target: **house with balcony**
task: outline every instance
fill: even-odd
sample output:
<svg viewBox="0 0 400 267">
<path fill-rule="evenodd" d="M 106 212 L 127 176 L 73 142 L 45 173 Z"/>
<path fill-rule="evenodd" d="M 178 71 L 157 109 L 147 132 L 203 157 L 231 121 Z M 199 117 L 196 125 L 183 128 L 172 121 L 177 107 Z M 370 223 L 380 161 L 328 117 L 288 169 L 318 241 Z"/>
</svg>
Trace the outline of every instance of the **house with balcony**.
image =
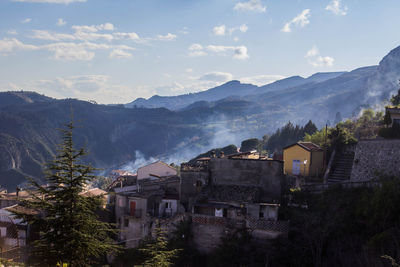
<svg viewBox="0 0 400 267">
<path fill-rule="evenodd" d="M 114 208 L 115 218 L 117 226 L 120 231 L 119 236 L 119 242 L 124 244 L 127 248 L 137 247 L 143 239 L 150 236 L 155 226 L 156 222 L 163 224 L 167 227 L 171 226 L 174 220 L 180 211 L 179 196 L 179 190 L 180 178 L 176 176 L 157 177 L 153 175 L 153 178 L 140 179 L 136 179 L 136 182 L 131 181 L 125 186 L 118 186 L 112 189 L 113 194 L 112 205 Z"/>
</svg>

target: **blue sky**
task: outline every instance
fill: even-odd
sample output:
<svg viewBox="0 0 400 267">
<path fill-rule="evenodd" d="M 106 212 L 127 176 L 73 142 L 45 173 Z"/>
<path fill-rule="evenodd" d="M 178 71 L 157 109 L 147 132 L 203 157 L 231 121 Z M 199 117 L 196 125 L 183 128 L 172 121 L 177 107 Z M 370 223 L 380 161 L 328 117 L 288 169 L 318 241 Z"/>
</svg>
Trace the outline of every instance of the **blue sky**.
<svg viewBox="0 0 400 267">
<path fill-rule="evenodd" d="M 371 0 L 205 0 L 199 1 L 181 0 L 0 0 L 0 90 L 32 90 L 57 98 L 70 97 L 96 101 L 100 103 L 127 103 L 138 97 L 149 97 L 155 94 L 170 95 L 201 91 L 233 79 L 262 85 L 284 77 L 299 75 L 306 77 L 316 72 L 335 71 L 348 71 L 358 67 L 378 64 L 381 58 L 400 44 L 400 36 L 396 33 L 400 26 L 399 12 L 400 0 L 369 1 Z"/>
</svg>

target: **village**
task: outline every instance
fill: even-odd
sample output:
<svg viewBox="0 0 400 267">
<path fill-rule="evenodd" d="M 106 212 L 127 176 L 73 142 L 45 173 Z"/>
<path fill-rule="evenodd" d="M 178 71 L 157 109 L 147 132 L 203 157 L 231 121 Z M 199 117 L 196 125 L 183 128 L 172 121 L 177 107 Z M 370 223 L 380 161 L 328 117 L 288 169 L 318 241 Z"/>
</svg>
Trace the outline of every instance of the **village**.
<svg viewBox="0 0 400 267">
<path fill-rule="evenodd" d="M 311 142 L 300 141 L 283 148 L 283 154 L 263 155 L 256 151 L 241 151 L 228 155 L 213 152 L 209 157 L 201 157 L 190 163 L 182 163 L 179 167 L 159 161 L 140 167 L 135 173 L 119 170 L 111 171 L 112 183 L 104 190 L 97 188 L 88 188 L 82 195 L 104 197 L 104 204 L 99 211 L 99 215 L 102 220 L 113 223 L 118 230 L 115 242 L 127 248 L 138 248 L 148 237 L 154 235 L 156 227 L 161 227 L 168 233 L 172 233 L 181 222 L 190 220 L 193 240 L 198 251 L 208 253 L 216 249 L 224 236 L 245 228 L 255 243 L 262 244 L 274 239 L 287 236 L 290 230 L 290 221 L 281 218 L 279 210 L 285 199 L 285 204 L 301 209 L 308 208 L 300 203 L 291 202 L 288 192 L 292 190 L 301 190 L 316 194 L 338 185 L 344 188 L 373 187 L 379 183 L 376 179 L 377 173 L 397 176 L 400 172 L 400 139 L 377 138 L 367 140 L 360 140 L 355 144 L 338 147 L 331 154 L 328 160 L 326 150 Z M 36 211 L 24 207 L 23 202 L 32 197 L 29 192 L 17 188 L 16 192 L 9 193 L 5 189 L 0 194 L 0 230 L 1 258 L 26 259 L 29 246 L 39 234 L 25 222 L 14 217 L 13 213 L 24 213 L 34 215 Z M 386 108 L 392 119 L 392 125 L 400 123 L 400 108 Z"/>
</svg>

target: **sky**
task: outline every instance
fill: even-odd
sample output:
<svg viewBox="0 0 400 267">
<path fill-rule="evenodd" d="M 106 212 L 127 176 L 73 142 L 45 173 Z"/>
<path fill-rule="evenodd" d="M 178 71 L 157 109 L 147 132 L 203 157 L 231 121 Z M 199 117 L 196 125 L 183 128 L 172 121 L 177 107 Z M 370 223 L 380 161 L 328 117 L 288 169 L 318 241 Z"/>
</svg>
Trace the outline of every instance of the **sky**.
<svg viewBox="0 0 400 267">
<path fill-rule="evenodd" d="M 400 37 L 397 30 L 400 26 L 399 12 L 400 0 L 372 1 L 368 0 L 142 0 L 0 0 L 0 91 L 23 90 L 35 91 L 56 98 L 76 98 L 96 101 L 103 104 L 128 103 L 139 97 L 149 98 L 153 95 L 177 95 L 205 90 L 234 79 L 246 83 L 261 85 L 295 75 L 306 77 L 318 72 L 347 71 L 363 66 L 376 65 L 391 50 L 400 45 Z"/>
</svg>

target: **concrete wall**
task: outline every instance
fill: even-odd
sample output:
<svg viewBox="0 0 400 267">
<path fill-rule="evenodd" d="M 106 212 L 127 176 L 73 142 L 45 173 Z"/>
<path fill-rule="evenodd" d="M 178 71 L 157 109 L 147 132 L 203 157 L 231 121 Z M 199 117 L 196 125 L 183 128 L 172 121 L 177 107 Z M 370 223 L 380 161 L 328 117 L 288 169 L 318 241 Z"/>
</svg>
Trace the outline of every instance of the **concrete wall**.
<svg viewBox="0 0 400 267">
<path fill-rule="evenodd" d="M 356 148 L 351 177 L 351 181 L 368 181 L 376 178 L 376 172 L 391 175 L 400 176 L 400 139 L 384 139 L 380 140 L 363 140 L 359 141 Z"/>
<path fill-rule="evenodd" d="M 160 176 L 170 176 L 177 175 L 177 171 L 173 168 L 162 162 L 156 162 L 140 168 L 139 168 L 137 172 L 137 179 L 142 179 L 151 177 L 150 174 L 154 174 Z"/>
<path fill-rule="evenodd" d="M 262 198 L 270 200 L 279 200 L 281 193 L 281 182 L 283 178 L 283 164 L 281 161 L 267 160 L 256 160 L 236 159 L 214 158 L 211 159 L 209 164 L 210 176 L 210 180 L 213 184 L 220 185 L 230 185 L 259 186 L 261 190 L 261 194 Z"/>
</svg>

